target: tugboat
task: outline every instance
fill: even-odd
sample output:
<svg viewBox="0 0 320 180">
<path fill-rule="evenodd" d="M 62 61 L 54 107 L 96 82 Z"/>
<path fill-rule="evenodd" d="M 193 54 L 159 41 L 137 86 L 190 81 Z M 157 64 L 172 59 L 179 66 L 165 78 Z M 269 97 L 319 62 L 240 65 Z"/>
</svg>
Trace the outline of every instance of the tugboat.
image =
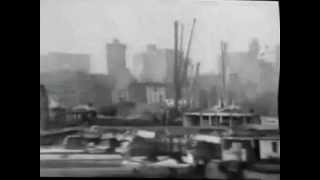
<svg viewBox="0 0 320 180">
<path fill-rule="evenodd" d="M 224 107 L 220 105 L 201 111 L 195 112 L 190 112 L 184 113 L 183 119 L 183 123 L 184 127 L 193 127 L 214 128 L 225 128 L 223 129 L 242 127 L 253 125 L 261 125 L 261 121 L 260 116 L 256 114 L 253 112 L 245 112 L 241 110 L 239 106 L 232 104 L 232 105 Z"/>
</svg>

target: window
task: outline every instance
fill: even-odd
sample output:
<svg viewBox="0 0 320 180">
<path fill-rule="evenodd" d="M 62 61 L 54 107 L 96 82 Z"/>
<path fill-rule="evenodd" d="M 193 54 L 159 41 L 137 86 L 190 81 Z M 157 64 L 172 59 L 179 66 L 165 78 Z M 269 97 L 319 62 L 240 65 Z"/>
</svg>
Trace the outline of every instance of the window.
<svg viewBox="0 0 320 180">
<path fill-rule="evenodd" d="M 242 148 L 242 143 L 240 142 L 232 142 L 231 147 L 231 149 L 236 150 L 241 150 Z"/>
<path fill-rule="evenodd" d="M 241 126 L 243 124 L 242 117 L 233 117 L 233 121 L 232 125 L 235 126 Z"/>
<path fill-rule="evenodd" d="M 200 126 L 200 117 L 198 116 L 191 116 L 192 127 L 193 126 Z"/>
<path fill-rule="evenodd" d="M 244 118 L 246 119 L 245 120 L 246 124 L 251 124 L 252 120 L 251 122 L 251 117 L 249 116 Z"/>
<path fill-rule="evenodd" d="M 259 116 L 248 116 L 246 117 L 245 118 L 245 122 L 248 124 L 261 124 L 261 121 Z"/>
<path fill-rule="evenodd" d="M 277 153 L 278 147 L 278 146 L 277 142 L 272 142 L 272 149 L 273 153 Z"/>
<path fill-rule="evenodd" d="M 219 118 L 216 116 L 212 116 L 211 118 L 211 122 L 212 126 L 218 126 L 219 124 Z"/>
<path fill-rule="evenodd" d="M 209 116 L 204 116 L 202 117 L 204 121 L 205 119 L 206 121 L 209 120 Z"/>
<path fill-rule="evenodd" d="M 206 127 L 210 125 L 209 118 L 209 116 L 203 116 L 202 119 L 203 119 L 202 123 L 203 124 L 201 125 Z"/>
<path fill-rule="evenodd" d="M 249 116 L 248 119 L 248 123 L 251 124 L 260 124 L 261 122 L 260 123 L 260 118 L 257 116 Z"/>
<path fill-rule="evenodd" d="M 231 118 L 229 117 L 222 117 L 222 124 L 220 125 L 225 126 L 229 126 L 230 124 L 230 122 Z"/>
</svg>

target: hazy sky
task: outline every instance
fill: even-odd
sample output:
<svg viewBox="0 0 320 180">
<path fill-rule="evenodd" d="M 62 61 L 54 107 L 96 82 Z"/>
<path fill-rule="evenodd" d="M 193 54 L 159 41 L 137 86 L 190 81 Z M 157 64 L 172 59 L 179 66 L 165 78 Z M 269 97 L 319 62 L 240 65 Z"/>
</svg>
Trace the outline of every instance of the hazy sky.
<svg viewBox="0 0 320 180">
<path fill-rule="evenodd" d="M 247 50 L 249 41 L 255 36 L 264 44 L 271 46 L 280 43 L 280 32 L 278 2 L 272 2 L 218 1 L 198 0 L 40 0 L 40 54 L 44 54 L 51 51 L 56 51 L 80 53 L 87 53 L 91 55 L 91 71 L 95 73 L 106 73 L 106 43 L 112 41 L 115 37 L 127 45 L 127 62 L 129 67 L 131 66 L 132 56 L 137 53 L 143 51 L 147 43 L 154 43 L 161 48 L 173 48 L 173 24 L 174 20 L 180 20 L 185 26 L 184 38 L 185 46 L 189 36 L 193 18 L 197 18 L 197 23 L 195 29 L 194 38 L 190 55 L 194 60 L 202 62 L 201 72 L 211 72 L 217 70 L 217 58 L 219 51 L 219 44 L 221 40 L 226 40 L 229 44 L 230 51 L 236 51 Z"/>
</svg>

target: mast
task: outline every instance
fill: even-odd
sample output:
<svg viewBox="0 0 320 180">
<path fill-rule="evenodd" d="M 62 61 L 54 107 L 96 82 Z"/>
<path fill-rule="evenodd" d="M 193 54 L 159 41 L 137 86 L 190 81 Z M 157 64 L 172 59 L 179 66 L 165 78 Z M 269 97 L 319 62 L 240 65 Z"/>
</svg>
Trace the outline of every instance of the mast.
<svg viewBox="0 0 320 180">
<path fill-rule="evenodd" d="M 179 70 L 178 63 L 178 31 L 179 27 L 178 25 L 178 21 L 175 21 L 174 24 L 174 82 L 175 96 L 174 105 L 176 110 L 178 110 L 178 104 L 180 96 L 180 92 L 179 77 L 179 73 L 178 68 Z"/>
<path fill-rule="evenodd" d="M 178 57 L 178 76 L 180 89 L 181 95 L 182 97 L 185 96 L 181 94 L 183 94 L 182 89 L 183 83 L 182 85 L 181 79 L 182 81 L 183 77 L 184 60 L 185 62 L 184 57 L 184 47 L 183 49 L 184 45 L 183 43 L 184 31 L 184 26 L 185 25 L 181 24 L 180 29 L 180 39 L 179 44 L 180 48 L 179 46 Z"/>
<path fill-rule="evenodd" d="M 221 44 L 221 64 L 222 68 L 221 66 L 222 73 L 221 71 L 222 79 L 222 95 L 221 99 L 222 97 L 221 104 L 222 108 L 224 108 L 227 104 L 227 94 L 226 77 L 226 61 L 225 63 L 226 57 L 227 46 L 226 42 L 222 41 Z"/>
</svg>

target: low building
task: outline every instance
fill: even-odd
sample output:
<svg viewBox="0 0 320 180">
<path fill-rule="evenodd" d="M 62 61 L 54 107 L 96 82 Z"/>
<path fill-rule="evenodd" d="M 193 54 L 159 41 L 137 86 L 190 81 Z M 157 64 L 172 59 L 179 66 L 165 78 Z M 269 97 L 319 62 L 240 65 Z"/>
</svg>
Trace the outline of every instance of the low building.
<svg viewBox="0 0 320 180">
<path fill-rule="evenodd" d="M 165 84 L 161 83 L 154 83 L 148 82 L 146 83 L 132 83 L 129 87 L 129 97 L 130 101 L 137 102 L 135 103 L 152 104 L 163 103 L 166 98 L 166 88 Z"/>
<path fill-rule="evenodd" d="M 88 73 L 89 73 L 90 69 L 90 55 L 86 54 L 76 54 L 72 53 L 56 52 L 51 52 L 46 55 L 40 55 L 40 72 L 47 72 L 45 73 L 54 72 L 58 72 L 62 70 L 66 70 L 78 72 L 77 71 Z"/>
<path fill-rule="evenodd" d="M 146 46 L 146 51 L 143 52 L 135 55 L 133 58 L 135 73 L 139 80 L 143 81 L 162 82 L 171 82 L 172 84 L 174 77 L 174 51 L 171 49 L 167 49 L 157 48 L 157 46 L 153 44 L 150 44 Z"/>
<path fill-rule="evenodd" d="M 90 102 L 94 103 L 97 108 L 103 107 L 112 103 L 111 91 L 112 89 L 112 77 L 108 75 L 100 74 L 91 74 L 67 71 L 56 73 L 40 73 L 40 83 L 45 85 L 49 94 L 66 107 L 71 107 L 75 106 L 79 104 L 84 104 Z"/>
</svg>

